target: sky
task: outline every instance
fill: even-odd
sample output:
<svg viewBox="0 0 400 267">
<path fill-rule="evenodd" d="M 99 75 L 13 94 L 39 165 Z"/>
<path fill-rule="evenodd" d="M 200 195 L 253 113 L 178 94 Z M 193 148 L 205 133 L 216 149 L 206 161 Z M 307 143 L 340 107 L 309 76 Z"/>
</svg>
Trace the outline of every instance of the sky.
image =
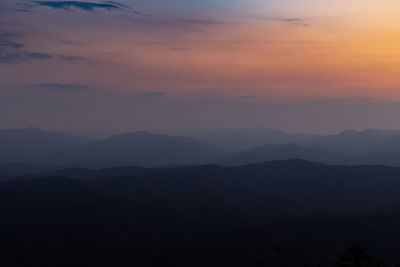
<svg viewBox="0 0 400 267">
<path fill-rule="evenodd" d="M 110 133 L 141 130 L 172 132 L 230 128 L 273 128 L 293 132 L 332 133 L 347 129 L 383 128 L 400 129 L 400 0 L 338 0 L 334 1 L 306 0 L 171 0 L 69 1 L 0 0 L 0 128 L 18 128 L 32 126 L 48 129 L 86 133 Z"/>
</svg>

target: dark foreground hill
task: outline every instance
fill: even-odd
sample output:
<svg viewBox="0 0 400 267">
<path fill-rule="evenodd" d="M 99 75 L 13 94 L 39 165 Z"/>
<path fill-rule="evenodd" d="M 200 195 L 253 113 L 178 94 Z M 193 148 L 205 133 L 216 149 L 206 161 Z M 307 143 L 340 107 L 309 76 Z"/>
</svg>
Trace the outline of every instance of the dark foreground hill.
<svg viewBox="0 0 400 267">
<path fill-rule="evenodd" d="M 400 234 L 400 169 L 380 166 L 358 167 L 328 166 L 304 161 L 290 160 L 227 168 L 212 165 L 164 169 L 118 168 L 94 171 L 79 169 L 60 170 L 56 176 L 0 183 L 0 250 L 2 254 L 2 266 L 300 266 L 304 263 L 320 263 L 331 267 L 338 255 L 354 242 L 359 242 L 372 256 L 385 258 L 389 262 L 400 262 L 397 251 Z M 278 244 L 289 247 L 284 254 L 273 252 Z M 289 265 L 280 265 L 288 261 Z"/>
<path fill-rule="evenodd" d="M 352 156 L 341 154 L 327 150 L 307 148 L 293 144 L 268 144 L 262 146 L 250 149 L 230 155 L 219 161 L 218 163 L 222 165 L 232 166 L 236 166 L 271 161 L 283 160 L 298 159 L 323 163 L 328 164 L 343 164 L 351 162 Z"/>
</svg>

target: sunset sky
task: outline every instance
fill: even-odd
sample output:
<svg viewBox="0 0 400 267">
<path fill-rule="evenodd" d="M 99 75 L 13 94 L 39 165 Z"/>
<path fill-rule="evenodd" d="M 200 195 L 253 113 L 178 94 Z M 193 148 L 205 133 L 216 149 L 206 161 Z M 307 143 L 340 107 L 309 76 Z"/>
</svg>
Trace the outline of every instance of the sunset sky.
<svg viewBox="0 0 400 267">
<path fill-rule="evenodd" d="M 71 1 L 0 0 L 0 128 L 10 128 L 34 126 L 58 130 L 93 133 L 107 133 L 140 130 L 179 132 L 203 129 L 263 127 L 285 130 L 322 133 L 335 132 L 350 128 L 400 128 L 400 0 L 338 0 L 334 1 L 306 0 L 167 0 Z"/>
</svg>

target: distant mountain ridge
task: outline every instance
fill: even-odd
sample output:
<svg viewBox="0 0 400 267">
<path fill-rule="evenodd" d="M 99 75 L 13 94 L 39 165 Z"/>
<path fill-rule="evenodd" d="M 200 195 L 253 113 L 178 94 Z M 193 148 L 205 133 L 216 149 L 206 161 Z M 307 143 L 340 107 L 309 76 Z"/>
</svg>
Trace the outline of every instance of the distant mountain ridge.
<svg viewBox="0 0 400 267">
<path fill-rule="evenodd" d="M 224 154 L 225 152 L 205 142 L 192 138 L 180 136 L 170 136 L 162 135 L 141 131 L 142 132 L 129 133 L 113 136 L 109 138 L 89 143 L 79 147 L 71 149 L 55 154 L 52 160 L 53 163 L 69 165 L 116 166 L 132 165 L 139 166 L 148 166 L 155 167 L 157 166 L 202 164 L 213 161 Z"/>
<path fill-rule="evenodd" d="M 271 129 L 261 128 L 263 129 L 247 129 L 229 130 L 225 130 L 213 131 L 202 135 L 198 135 L 198 137 L 214 145 L 223 147 L 232 151 L 237 152 L 243 150 L 249 149 L 260 146 L 266 144 L 280 144 L 297 143 L 301 143 L 313 140 L 322 136 L 314 134 L 296 133 L 288 133 L 283 131 Z"/>
<path fill-rule="evenodd" d="M 199 165 L 210 163 L 215 163 L 225 165 L 239 165 L 278 160 L 300 159 L 335 165 L 381 165 L 400 166 L 400 130 L 388 130 L 370 129 L 362 131 L 348 130 L 335 135 L 319 136 L 283 133 L 279 131 L 265 130 L 266 136 L 259 136 L 253 140 L 251 136 L 255 137 L 261 132 L 251 133 L 247 146 L 252 142 L 256 143 L 262 140 L 270 140 L 259 146 L 232 152 L 232 146 L 225 146 L 235 140 L 243 140 L 244 135 L 234 132 L 232 136 L 226 135 L 226 140 L 212 144 L 192 137 L 163 135 L 142 131 L 117 135 L 95 141 L 85 138 L 64 133 L 47 131 L 36 128 L 0 130 L 0 173 L 9 174 L 31 174 L 44 167 L 52 169 L 71 167 L 80 167 L 99 168 L 129 166 L 152 167 Z M 289 143 L 282 143 L 285 139 Z M 243 146 L 244 142 L 237 145 Z"/>
<path fill-rule="evenodd" d="M 30 128 L 20 129 L 16 129 L 0 130 L 0 162 L 14 162 L 18 161 L 27 162 L 35 162 L 40 161 L 49 154 L 66 149 L 79 146 L 87 143 L 91 140 L 88 138 L 82 137 L 64 133 L 51 131 L 47 131 L 31 127 Z"/>
<path fill-rule="evenodd" d="M 345 154 L 358 154 L 371 152 L 372 149 L 378 147 L 392 139 L 396 137 L 400 137 L 400 130 L 389 130 L 371 129 L 367 129 L 362 131 L 351 130 L 347 130 L 340 133 L 336 135 L 328 135 L 312 140 L 308 142 L 303 142 L 302 145 L 306 147 L 312 148 L 325 149 Z M 400 141 L 399 143 L 399 152 L 400 150 Z"/>
<path fill-rule="evenodd" d="M 225 165 L 240 165 L 261 162 L 279 160 L 300 159 L 313 161 L 327 164 L 342 165 L 379 165 L 400 166 L 400 130 L 390 130 L 368 129 L 363 131 L 349 130 L 344 131 L 336 135 L 329 135 L 317 138 L 310 141 L 294 144 L 269 144 L 231 154 L 217 163 Z"/>
</svg>

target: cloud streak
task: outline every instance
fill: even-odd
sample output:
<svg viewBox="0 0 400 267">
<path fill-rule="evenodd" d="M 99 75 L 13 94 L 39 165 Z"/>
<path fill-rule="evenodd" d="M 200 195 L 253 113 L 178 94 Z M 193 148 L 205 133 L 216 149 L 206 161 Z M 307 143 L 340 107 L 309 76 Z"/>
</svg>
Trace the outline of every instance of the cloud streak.
<svg viewBox="0 0 400 267">
<path fill-rule="evenodd" d="M 58 58 L 59 58 L 66 61 L 79 61 L 84 60 L 87 58 L 80 56 L 73 56 L 59 55 Z"/>
<path fill-rule="evenodd" d="M 306 19 L 294 17 L 295 18 L 285 18 L 267 17 L 263 17 L 260 19 L 270 21 L 274 21 L 288 24 L 292 26 L 301 27 L 305 27 L 310 26 Z"/>
<path fill-rule="evenodd" d="M 40 83 L 38 84 L 34 84 L 29 86 L 35 88 L 48 89 L 56 91 L 74 92 L 85 91 L 93 90 L 95 88 L 89 86 L 73 84 L 72 84 L 52 83 Z"/>
<path fill-rule="evenodd" d="M 64 61 L 78 61 L 85 60 L 85 57 L 73 56 L 59 55 L 55 55 L 46 53 L 30 52 L 25 51 L 9 52 L 4 51 L 0 45 L 0 63 L 15 63 L 19 62 L 38 61 L 48 60 L 55 59 L 60 59 Z"/>
<path fill-rule="evenodd" d="M 33 59 L 44 60 L 53 58 L 53 55 L 45 53 L 26 53 L 22 56 L 26 59 Z"/>
<path fill-rule="evenodd" d="M 0 49 L 5 47 L 14 48 L 18 49 L 24 47 L 24 44 L 16 42 L 15 42 L 8 39 L 18 34 L 14 33 L 8 32 L 6 33 L 0 33 Z"/>
<path fill-rule="evenodd" d="M 4 40 L 0 39 L 0 47 L 5 47 L 20 48 L 24 47 L 24 44 L 19 43 L 7 40 Z"/>
<path fill-rule="evenodd" d="M 286 22 L 290 24 L 295 26 L 304 27 L 309 26 L 309 23 L 306 22 L 306 20 L 299 18 L 288 18 L 284 19 L 281 19 L 281 21 Z"/>
<path fill-rule="evenodd" d="M 84 60 L 86 57 L 63 55 L 51 54 L 44 52 L 27 51 L 24 49 L 25 44 L 17 42 L 7 39 L 14 36 L 17 34 L 9 33 L 0 33 L 0 63 L 8 63 L 21 62 L 35 60 L 43 60 L 56 59 L 60 59 L 64 61 L 71 61 Z"/>
<path fill-rule="evenodd" d="M 12 52 L 6 52 L 1 49 L 0 50 L 0 63 L 8 63 L 21 62 L 33 60 L 45 60 L 52 59 L 54 56 L 46 53 L 33 53 L 24 51 Z"/>
<path fill-rule="evenodd" d="M 35 1 L 36 4 L 40 6 L 47 7 L 55 9 L 69 10 L 74 9 L 78 9 L 86 11 L 94 11 L 100 9 L 111 11 L 114 10 L 131 9 L 127 6 L 113 1 L 104 1 L 100 3 L 89 2 L 77 1 Z"/>
</svg>

